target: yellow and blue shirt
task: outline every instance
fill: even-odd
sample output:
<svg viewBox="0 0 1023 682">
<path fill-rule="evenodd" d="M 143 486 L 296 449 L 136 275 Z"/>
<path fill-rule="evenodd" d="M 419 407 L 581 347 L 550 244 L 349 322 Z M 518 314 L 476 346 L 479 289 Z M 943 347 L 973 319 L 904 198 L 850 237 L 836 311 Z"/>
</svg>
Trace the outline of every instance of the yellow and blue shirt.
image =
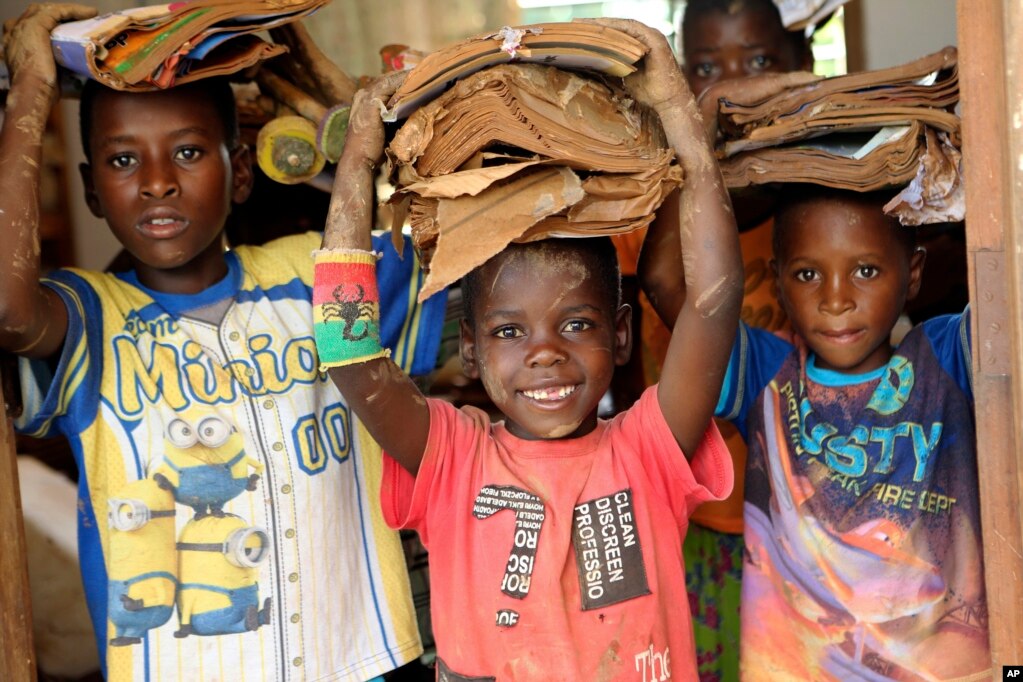
<svg viewBox="0 0 1023 682">
<path fill-rule="evenodd" d="M 312 328 L 312 251 L 320 246 L 319 233 L 283 237 L 263 247 L 242 246 L 225 254 L 229 272 L 223 280 L 197 295 L 170 295 L 145 289 L 130 272 L 115 275 L 63 269 L 45 282 L 63 298 L 69 313 L 68 335 L 55 372 L 40 362 L 22 361 L 21 374 L 26 410 L 16 427 L 33 437 L 62 434 L 69 439 L 79 466 L 79 551 L 87 598 L 108 677 L 113 680 L 366 680 L 414 659 L 422 652 L 399 537 L 383 523 L 379 506 L 380 452 L 327 376 L 320 373 Z M 410 249 L 402 260 L 386 238 L 375 238 L 374 248 L 384 254 L 378 264 L 382 341 L 405 372 L 422 375 L 434 367 L 444 313 L 444 294 L 416 303 L 422 275 Z M 198 311 L 219 305 L 226 309 L 219 323 L 206 322 Z"/>
</svg>

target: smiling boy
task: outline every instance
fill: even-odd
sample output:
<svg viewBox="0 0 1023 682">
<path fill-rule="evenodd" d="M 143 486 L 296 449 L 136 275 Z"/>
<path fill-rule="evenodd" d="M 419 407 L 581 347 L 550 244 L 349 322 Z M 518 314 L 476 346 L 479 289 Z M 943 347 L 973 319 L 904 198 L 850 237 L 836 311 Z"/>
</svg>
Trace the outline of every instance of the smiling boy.
<svg viewBox="0 0 1023 682">
<path fill-rule="evenodd" d="M 353 105 L 352 126 L 377 130 L 373 145 L 347 146 L 340 164 L 357 182 L 336 185 L 322 253 L 317 254 L 316 290 L 323 292 L 317 340 L 332 377 L 388 454 L 381 498 L 388 523 L 416 529 L 430 550 L 432 611 L 440 680 L 604 680 L 697 679 L 680 548 L 690 512 L 702 501 L 726 496 L 733 481 L 728 454 L 709 420 L 737 319 L 741 282 L 736 232 L 719 172 L 703 136 L 693 100 L 662 34 L 632 21 L 597 20 L 636 36 L 651 48 L 638 73 L 625 81 L 632 97 L 655 110 L 686 172 L 682 243 L 694 266 L 687 273 L 694 295 L 680 310 L 666 361 L 666 376 L 678 378 L 648 389 L 635 406 L 608 422 L 597 418 L 597 404 L 631 349 L 629 309 L 621 305 L 617 261 L 611 242 L 600 239 L 557 239 L 511 246 L 470 274 L 464 286 L 468 298 L 460 345 L 464 371 L 480 380 L 505 419 L 493 425 L 482 411 L 425 399 L 382 353 L 337 341 L 374 326 L 371 306 L 354 326 L 332 319 L 336 277 L 374 264 L 368 241 L 370 180 L 384 145 L 377 101 L 389 92 L 370 93 Z"/>
<path fill-rule="evenodd" d="M 741 673 L 752 679 L 936 679 L 989 679 L 988 626 L 981 545 L 970 368 L 969 313 L 932 319 L 911 331 L 896 349 L 888 339 L 903 306 L 919 290 L 925 253 L 916 246 L 914 232 L 885 215 L 881 208 L 888 196 L 793 185 L 785 190 L 775 222 L 774 267 L 781 302 L 797 336 L 796 346 L 762 330 L 741 325 L 716 413 L 735 422 L 750 443 L 745 496 L 745 557 L 742 588 Z"/>
<path fill-rule="evenodd" d="M 66 435 L 79 467 L 79 552 L 86 595 L 107 677 L 112 680 L 157 679 L 210 680 L 371 679 L 417 657 L 421 651 L 399 538 L 379 519 L 379 451 L 326 376 L 318 372 L 312 320 L 310 253 L 322 239 L 314 232 L 281 239 L 262 247 L 227 248 L 223 226 L 233 204 L 246 199 L 253 183 L 249 152 L 239 141 L 232 89 L 222 80 L 206 80 L 161 92 L 123 94 L 90 82 L 82 98 L 82 138 L 88 161 L 81 169 L 89 209 L 104 219 L 129 254 L 132 269 L 115 274 L 66 269 L 40 277 L 38 246 L 39 166 L 43 126 L 58 94 L 49 33 L 59 21 L 91 15 L 82 7 L 43 5 L 27 9 L 6 43 L 12 81 L 0 143 L 0 233 L 13 258 L 0 272 L 0 348 L 19 354 L 25 411 L 16 426 L 27 435 Z M 443 314 L 443 299 L 415 304 L 419 274 L 412 258 L 402 259 L 381 239 L 380 281 L 385 307 L 381 334 L 410 372 L 432 370 Z"/>
</svg>

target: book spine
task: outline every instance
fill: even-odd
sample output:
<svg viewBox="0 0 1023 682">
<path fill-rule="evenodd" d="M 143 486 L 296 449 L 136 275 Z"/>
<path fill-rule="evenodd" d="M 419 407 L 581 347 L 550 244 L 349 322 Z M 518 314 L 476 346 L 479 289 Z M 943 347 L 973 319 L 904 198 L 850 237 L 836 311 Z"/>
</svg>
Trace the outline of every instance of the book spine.
<svg viewBox="0 0 1023 682">
<path fill-rule="evenodd" d="M 73 41 L 55 41 L 51 43 L 55 60 L 60 65 L 82 76 L 93 77 L 94 69 L 88 43 Z"/>
</svg>

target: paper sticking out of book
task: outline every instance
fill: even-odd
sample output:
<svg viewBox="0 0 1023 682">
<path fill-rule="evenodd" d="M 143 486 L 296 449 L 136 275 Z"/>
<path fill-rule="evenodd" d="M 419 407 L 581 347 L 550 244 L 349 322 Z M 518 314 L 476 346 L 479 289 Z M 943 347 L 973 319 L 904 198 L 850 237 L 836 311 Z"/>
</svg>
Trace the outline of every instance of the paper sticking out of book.
<svg viewBox="0 0 1023 682">
<path fill-rule="evenodd" d="M 959 170 L 960 120 L 953 110 L 959 99 L 956 49 L 948 48 L 905 65 L 782 87 L 770 96 L 749 102 L 742 93 L 751 89 L 741 81 L 716 88 L 718 136 L 716 147 L 725 183 L 730 189 L 777 182 L 804 182 L 858 191 L 892 188 L 910 193 L 890 203 L 888 210 L 907 226 L 940 221 L 962 220 L 964 213 L 963 194 Z"/>
<path fill-rule="evenodd" d="M 848 0 L 773 0 L 778 8 L 782 23 L 785 28 L 791 31 L 807 29 L 811 30 L 822 21 L 826 19 L 840 7 L 848 2 Z"/>
<path fill-rule="evenodd" d="M 385 120 L 395 121 L 403 118 L 416 108 L 430 101 L 458 80 L 487 67 L 505 63 L 537 63 L 564 69 L 588 70 L 618 77 L 627 76 L 636 70 L 634 64 L 646 53 L 646 47 L 640 41 L 621 31 L 597 24 L 584 22 L 538 24 L 518 27 L 505 27 L 499 31 L 475 36 L 429 54 L 419 62 L 402 85 L 390 100 Z"/>
<path fill-rule="evenodd" d="M 51 33 L 51 43 L 57 63 L 80 76 L 96 80 L 116 90 L 137 91 L 161 89 L 203 78 L 230 74 L 286 51 L 286 47 L 266 40 L 257 34 L 264 30 L 301 19 L 325 4 L 329 0 L 192 0 L 123 10 L 86 20 L 61 24 Z"/>
<path fill-rule="evenodd" d="M 539 64 L 516 63 L 471 70 L 441 95 L 412 111 L 387 148 L 396 190 L 391 197 L 397 230 L 406 216 L 410 219 L 414 244 L 428 273 L 421 295 L 423 299 L 450 284 L 504 249 L 509 243 L 556 237 L 584 237 L 625 233 L 648 225 L 665 197 L 682 184 L 682 171 L 665 140 L 656 115 L 636 104 L 624 91 L 591 72 L 573 72 Z M 618 45 L 630 44 L 630 36 L 589 24 L 572 24 L 544 34 L 571 35 L 569 28 L 594 27 L 603 42 Z M 415 73 L 424 66 L 434 72 L 430 54 L 410 73 L 408 81 L 434 87 L 435 79 Z M 481 49 L 476 39 L 460 43 L 472 56 Z M 401 103 L 421 86 L 415 86 L 391 101 Z M 447 54 L 444 61 L 459 62 L 456 54 Z M 642 55 L 642 48 L 630 59 L 635 63 Z"/>
</svg>

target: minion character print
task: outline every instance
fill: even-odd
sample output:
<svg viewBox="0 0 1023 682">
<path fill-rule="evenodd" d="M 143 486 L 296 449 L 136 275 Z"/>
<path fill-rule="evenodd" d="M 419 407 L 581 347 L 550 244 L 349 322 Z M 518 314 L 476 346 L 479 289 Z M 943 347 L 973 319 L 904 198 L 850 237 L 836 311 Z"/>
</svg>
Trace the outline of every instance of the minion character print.
<svg viewBox="0 0 1023 682">
<path fill-rule="evenodd" d="M 255 491 L 263 464 L 246 456 L 242 436 L 236 429 L 217 415 L 203 417 L 195 426 L 180 417 L 171 420 L 166 429 L 163 462 L 154 475 L 155 482 L 172 492 L 176 501 L 192 508 L 198 519 L 208 514 L 223 515 L 223 505 L 245 491 Z M 257 473 L 248 474 L 250 468 Z"/>
<path fill-rule="evenodd" d="M 114 627 L 114 637 L 109 640 L 112 646 L 125 646 L 140 643 L 147 630 L 164 625 L 172 615 L 177 592 L 178 564 L 175 542 L 175 504 L 172 494 L 149 478 L 132 482 L 121 489 L 117 496 L 108 499 L 109 545 L 110 549 L 108 603 L 108 617 Z"/>
<path fill-rule="evenodd" d="M 268 534 L 262 529 L 250 526 L 237 515 L 223 514 L 197 516 L 185 525 L 178 542 L 179 571 L 178 610 L 180 626 L 174 637 L 183 638 L 193 634 L 208 636 L 253 631 L 270 622 L 270 598 L 266 599 L 260 609 L 258 590 L 258 569 L 267 559 L 269 551 Z"/>
</svg>

